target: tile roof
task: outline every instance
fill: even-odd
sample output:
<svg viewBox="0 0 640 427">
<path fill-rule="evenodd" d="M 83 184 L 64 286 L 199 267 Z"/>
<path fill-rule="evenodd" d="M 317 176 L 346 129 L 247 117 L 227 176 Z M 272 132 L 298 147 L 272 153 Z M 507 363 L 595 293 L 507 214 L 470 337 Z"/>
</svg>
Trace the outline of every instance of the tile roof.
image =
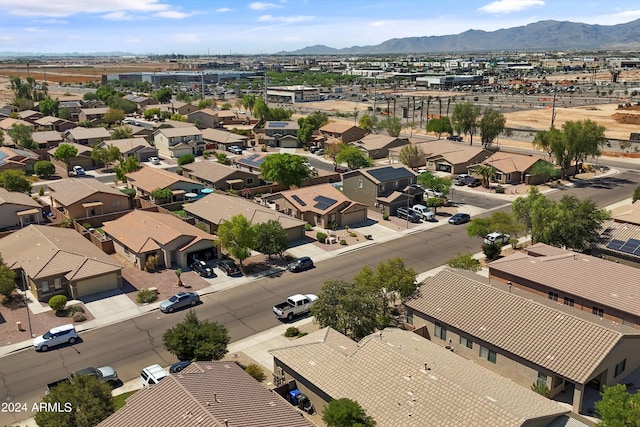
<svg viewBox="0 0 640 427">
<path fill-rule="evenodd" d="M 289 190 L 274 194 L 274 196 L 280 194 L 300 212 L 312 212 L 320 214 L 324 214 L 333 211 L 337 208 L 342 210 L 353 205 L 365 205 L 353 201 L 343 193 L 332 185 L 328 183 L 323 183 Z"/>
<path fill-rule="evenodd" d="M 67 142 L 63 142 L 63 144 L 69 145 L 76 148 L 77 150 L 77 156 L 83 155 L 90 156 L 91 152 L 92 152 L 92 148 L 86 145 L 79 144 L 77 143 Z M 58 147 L 56 147 L 47 151 L 47 153 L 55 157 L 55 153 Z"/>
<path fill-rule="evenodd" d="M 424 153 L 426 159 L 440 157 L 453 165 L 465 163 L 485 152 L 487 158 L 492 153 L 478 145 L 472 146 L 465 144 L 454 143 L 446 140 L 435 140 L 437 141 L 419 142 L 413 144 Z M 394 148 L 389 150 L 394 156 L 398 156 L 401 148 Z"/>
<path fill-rule="evenodd" d="M 158 129 L 156 132 L 164 135 L 169 138 L 174 137 L 184 137 L 182 136 L 188 137 L 198 135 L 202 135 L 202 133 L 196 126 L 192 125 L 187 127 L 179 127 Z"/>
<path fill-rule="evenodd" d="M 219 224 L 226 220 L 230 220 L 232 216 L 239 214 L 244 216 L 253 224 L 268 222 L 270 220 L 276 220 L 282 225 L 284 229 L 289 229 L 304 226 L 305 222 L 244 199 L 240 197 L 213 193 L 183 207 L 185 211 L 204 219 L 214 224 Z"/>
<path fill-rule="evenodd" d="M 516 283 L 520 277 L 524 281 L 539 283 L 568 295 L 581 297 L 603 306 L 608 307 L 640 317 L 640 269 L 599 258 L 562 249 L 562 253 L 537 256 L 531 256 L 521 253 L 516 253 L 489 263 L 489 273 L 498 277 L 513 276 Z"/>
<path fill-rule="evenodd" d="M 602 229 L 599 240 L 591 246 L 594 248 L 598 248 L 602 251 L 619 254 L 632 260 L 640 260 L 640 251 L 634 251 L 634 253 L 629 253 L 629 251 L 621 251 L 618 249 L 613 249 L 610 245 L 611 243 L 614 248 L 622 248 L 617 245 L 613 245 L 615 239 L 625 243 L 631 239 L 640 240 L 640 226 L 633 223 L 623 222 L 616 221 L 616 216 L 614 219 L 603 222 Z"/>
<path fill-rule="evenodd" d="M 36 124 L 43 126 L 49 126 L 58 123 L 63 122 L 67 122 L 69 121 L 53 116 L 43 116 L 35 121 Z"/>
<path fill-rule="evenodd" d="M 0 146 L 0 165 L 3 165 L 7 163 L 22 163 L 28 159 L 35 160 L 39 160 L 39 155 L 29 150 L 23 149 L 14 148 L 6 146 Z M 7 137 L 9 135 L 5 135 L 5 142 Z"/>
<path fill-rule="evenodd" d="M 191 225 L 174 215 L 156 212 L 138 210 L 134 210 L 113 221 L 105 222 L 102 228 L 104 232 L 123 244 L 134 252 L 141 253 L 156 249 L 180 238 L 188 238 L 188 242 L 178 250 L 184 250 L 196 243 L 203 240 L 214 241 L 214 236 L 196 227 Z"/>
<path fill-rule="evenodd" d="M 111 135 L 108 130 L 102 127 L 91 128 L 77 127 L 66 131 L 76 140 L 88 139 L 99 138 L 103 138 L 107 139 L 111 137 Z"/>
<path fill-rule="evenodd" d="M 93 196 L 97 193 L 104 193 L 123 197 L 124 200 L 129 197 L 117 189 L 103 183 L 94 178 L 84 177 L 86 178 L 71 178 L 58 181 L 47 184 L 47 186 L 52 192 L 51 197 L 59 202 L 64 206 L 69 206 L 85 199 Z"/>
<path fill-rule="evenodd" d="M 209 108 L 205 108 L 193 112 L 188 114 L 187 113 L 187 117 L 192 116 L 199 115 L 197 114 L 202 114 L 214 117 L 218 117 L 218 111 L 213 110 Z"/>
<path fill-rule="evenodd" d="M 318 131 L 323 132 L 338 134 L 342 134 L 348 131 L 357 126 L 343 121 L 332 121 L 323 126 Z"/>
<path fill-rule="evenodd" d="M 259 175 L 245 170 L 238 169 L 238 168 L 222 164 L 215 161 L 202 161 L 183 165 L 182 168 L 189 171 L 200 179 L 211 182 L 216 182 L 221 180 L 234 173 L 245 175 L 250 178 L 259 179 Z"/>
<path fill-rule="evenodd" d="M 500 151 L 493 154 L 483 161 L 482 164 L 486 165 L 490 165 L 494 167 L 499 171 L 503 173 L 522 172 L 528 171 L 534 164 L 542 160 L 542 158 L 537 156 L 509 153 Z"/>
<path fill-rule="evenodd" d="M 8 191 L 0 186 L 0 206 L 10 204 L 15 205 L 19 205 L 31 207 L 41 208 L 40 204 L 28 195 L 24 193 L 12 191 Z"/>
<path fill-rule="evenodd" d="M 349 144 L 357 147 L 361 147 L 369 151 L 372 150 L 377 150 L 385 148 L 390 144 L 400 139 L 402 141 L 406 144 L 408 144 L 408 140 L 403 140 L 399 138 L 386 135 L 382 134 L 369 134 L 360 140 Z"/>
<path fill-rule="evenodd" d="M 137 187 L 149 192 L 159 188 L 161 189 L 169 187 L 179 182 L 185 182 L 199 185 L 203 185 L 193 180 L 159 168 L 153 168 L 144 166 L 137 171 L 126 174 L 127 180 L 132 182 Z"/>
<path fill-rule="evenodd" d="M 118 148 L 122 154 L 126 153 L 139 151 L 141 149 L 145 148 L 149 148 L 152 146 L 143 138 L 136 138 L 130 138 L 104 141 L 100 144 L 103 146 L 107 146 L 112 145 Z"/>
<path fill-rule="evenodd" d="M 315 427 L 312 423 L 298 413 L 299 412 L 278 395 L 264 387 L 243 371 L 236 363 L 227 361 L 216 361 L 212 362 L 195 362 L 178 374 L 171 374 L 155 385 L 143 389 L 126 399 L 125 406 L 100 423 L 97 427 L 123 427 L 142 426 L 165 427 L 187 426 L 208 427 L 233 427 L 237 426 L 256 427 L 274 427 L 278 426 L 297 427 Z"/>
<path fill-rule="evenodd" d="M 527 421 L 540 418 L 551 419 L 569 411 L 556 403 L 539 395 L 412 332 L 389 328 L 366 337 L 357 344 L 329 328 L 302 337 L 289 347 L 269 351 L 273 356 L 333 399 L 346 398 L 357 400 L 380 427 L 467 426 L 521 426 Z"/>
<path fill-rule="evenodd" d="M 612 217 L 615 221 L 623 223 L 627 223 L 631 224 L 640 225 L 640 202 L 635 202 L 637 203 L 632 204 L 628 209 L 615 213 Z"/>
<path fill-rule="evenodd" d="M 19 112 L 18 111 L 18 116 L 22 119 L 26 119 L 31 117 L 34 116 L 42 116 L 42 114 L 40 111 L 28 110 L 24 110 Z"/>
<path fill-rule="evenodd" d="M 21 124 L 26 126 L 32 129 L 34 125 L 32 123 L 19 119 L 10 118 L 6 118 L 2 120 L 0 120 L 0 129 L 9 130 L 13 125 L 17 124 Z"/>
<path fill-rule="evenodd" d="M 94 115 L 105 115 L 110 109 L 110 107 L 98 107 L 96 108 L 84 108 L 80 109 L 80 112 L 84 113 L 84 114 L 89 116 Z"/>
<path fill-rule="evenodd" d="M 229 132 L 218 129 L 206 128 L 202 130 L 202 138 L 206 140 L 228 144 L 229 143 L 235 143 L 244 144 L 249 138 L 246 136 L 236 134 L 232 132 Z"/>
<path fill-rule="evenodd" d="M 46 144 L 50 142 L 62 142 L 63 138 L 60 132 L 54 131 L 41 131 L 32 133 L 32 138 L 36 143 L 41 144 Z"/>
<path fill-rule="evenodd" d="M 591 321 L 579 315 L 580 311 L 573 309 L 567 310 L 555 303 L 554 307 L 528 296 L 520 296 L 487 284 L 482 276 L 446 269 L 434 276 L 426 279 L 421 286 L 419 295 L 405 302 L 406 306 L 507 352 L 577 383 L 584 384 L 589 380 L 604 358 L 620 341 L 625 334 L 637 335 L 637 331 L 594 317 Z"/>
<path fill-rule="evenodd" d="M 121 266 L 114 262 L 112 258 L 106 254 L 74 230 L 65 228 L 36 225 L 31 225 L 0 239 L 0 252 L 5 263 L 11 268 L 21 267 L 29 276 L 37 279 L 63 273 L 68 280 L 77 280 L 120 270 Z"/>
</svg>

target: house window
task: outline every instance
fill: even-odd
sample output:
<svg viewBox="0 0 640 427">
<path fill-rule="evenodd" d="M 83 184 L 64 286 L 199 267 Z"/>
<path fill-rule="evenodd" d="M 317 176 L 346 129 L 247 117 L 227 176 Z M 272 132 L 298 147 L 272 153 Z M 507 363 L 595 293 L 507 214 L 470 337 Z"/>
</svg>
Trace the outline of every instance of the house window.
<svg viewBox="0 0 640 427">
<path fill-rule="evenodd" d="M 553 292 L 550 291 L 548 294 L 548 298 L 555 301 L 558 301 L 559 295 L 557 293 Z"/>
<path fill-rule="evenodd" d="M 61 278 L 55 278 L 54 281 L 54 289 L 57 290 L 61 289 L 62 287 L 62 283 Z"/>
<path fill-rule="evenodd" d="M 411 309 L 407 309 L 406 315 L 407 323 L 413 325 L 413 312 Z"/>
<path fill-rule="evenodd" d="M 384 191 L 385 189 L 385 184 L 379 184 L 379 191 Z"/>
<path fill-rule="evenodd" d="M 460 336 L 459 341 L 460 344 L 470 349 L 474 348 L 473 347 L 473 341 L 465 337 Z"/>
<path fill-rule="evenodd" d="M 363 181 L 364 180 L 360 179 L 358 181 L 358 188 L 361 189 L 363 188 Z"/>
<path fill-rule="evenodd" d="M 604 311 L 603 309 L 596 306 L 593 306 L 592 311 L 593 314 L 598 316 L 599 317 L 603 317 L 604 313 Z"/>
<path fill-rule="evenodd" d="M 483 346 L 480 346 L 480 349 L 479 354 L 480 358 L 484 359 L 492 363 L 496 363 L 496 353 L 493 351 Z"/>
<path fill-rule="evenodd" d="M 574 299 L 569 297 L 565 297 L 564 300 L 564 305 L 567 305 L 573 307 L 575 303 L 575 301 Z"/>
<path fill-rule="evenodd" d="M 254 183 L 254 179 L 252 178 L 247 178 L 246 183 L 247 181 L 247 185 L 252 185 Z"/>
<path fill-rule="evenodd" d="M 538 372 L 537 383 L 539 385 L 547 385 L 548 378 L 547 375 L 544 374 L 540 372 Z"/>
<path fill-rule="evenodd" d="M 399 180 L 395 180 L 397 181 L 394 181 L 394 189 L 398 189 L 399 187 Z"/>
<path fill-rule="evenodd" d="M 446 327 L 436 322 L 435 325 L 435 336 L 441 339 L 442 340 L 446 340 L 446 331 L 447 333 Z"/>
<path fill-rule="evenodd" d="M 45 294 L 50 292 L 49 284 L 48 281 L 44 280 L 46 281 L 42 281 L 41 284 L 42 293 Z"/>
<path fill-rule="evenodd" d="M 616 364 L 614 372 L 614 377 L 616 377 L 618 376 L 625 371 L 626 365 L 626 359 L 623 360 L 617 364 Z"/>
</svg>

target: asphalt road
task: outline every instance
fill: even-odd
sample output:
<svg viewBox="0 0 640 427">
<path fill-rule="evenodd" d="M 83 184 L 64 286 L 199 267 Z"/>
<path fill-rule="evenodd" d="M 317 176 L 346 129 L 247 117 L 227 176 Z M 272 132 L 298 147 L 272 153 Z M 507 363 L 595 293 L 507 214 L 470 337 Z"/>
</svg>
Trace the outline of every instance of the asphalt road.
<svg viewBox="0 0 640 427">
<path fill-rule="evenodd" d="M 278 325 L 271 311 L 271 306 L 282 301 L 291 294 L 302 292 L 318 293 L 324 281 L 331 279 L 349 280 L 365 265 L 375 266 L 379 262 L 392 257 L 403 257 L 407 265 L 419 272 L 427 271 L 443 264 L 449 259 L 459 253 L 480 251 L 481 239 L 468 237 L 464 226 L 444 225 L 440 227 L 415 233 L 399 239 L 363 248 L 317 264 L 313 270 L 297 274 L 286 272 L 281 275 L 261 279 L 236 288 L 204 296 L 197 310 L 200 318 L 223 323 L 228 329 L 233 342 Z M 82 342 L 45 353 L 37 353 L 30 349 L 4 356 L 0 365 L 0 402 L 27 403 L 28 413 L 0 412 L 0 425 L 10 424 L 33 415 L 31 405 L 41 399 L 45 384 L 63 377 L 72 371 L 89 366 L 113 365 L 122 380 L 136 378 L 143 367 L 155 363 L 166 366 L 174 362 L 176 358 L 163 349 L 161 334 L 184 317 L 185 311 L 167 315 L 155 311 L 131 320 L 82 333 Z M 640 173 L 631 171 L 593 181 L 552 193 L 548 196 L 556 200 L 566 194 L 573 194 L 580 198 L 592 198 L 602 207 L 629 197 L 640 182 Z M 484 197 L 488 206 L 496 207 L 496 202 Z"/>
</svg>

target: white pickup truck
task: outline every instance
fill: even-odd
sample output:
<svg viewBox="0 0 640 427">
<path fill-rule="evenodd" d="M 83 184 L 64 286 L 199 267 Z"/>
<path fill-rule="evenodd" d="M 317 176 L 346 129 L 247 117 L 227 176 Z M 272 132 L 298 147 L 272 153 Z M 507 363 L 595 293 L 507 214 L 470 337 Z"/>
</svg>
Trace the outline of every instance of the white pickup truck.
<svg viewBox="0 0 640 427">
<path fill-rule="evenodd" d="M 313 294 L 297 294 L 289 297 L 285 302 L 278 304 L 273 307 L 273 311 L 278 318 L 283 319 L 291 320 L 296 316 L 308 313 L 310 310 L 312 305 L 317 301 L 318 297 Z"/>
</svg>

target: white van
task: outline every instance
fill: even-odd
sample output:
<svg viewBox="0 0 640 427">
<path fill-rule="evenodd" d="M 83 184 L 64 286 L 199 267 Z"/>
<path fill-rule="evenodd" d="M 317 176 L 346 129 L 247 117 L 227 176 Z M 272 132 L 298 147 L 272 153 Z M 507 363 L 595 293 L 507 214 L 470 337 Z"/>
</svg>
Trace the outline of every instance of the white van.
<svg viewBox="0 0 640 427">
<path fill-rule="evenodd" d="M 156 384 L 168 375 L 166 371 L 158 364 L 154 364 L 145 368 L 141 371 L 141 375 L 140 375 L 143 387 L 150 385 Z"/>
<path fill-rule="evenodd" d="M 417 204 L 412 207 L 412 210 L 421 217 L 423 221 L 434 221 L 436 220 L 435 215 L 435 213 L 431 211 L 427 207 L 423 205 Z"/>
</svg>

